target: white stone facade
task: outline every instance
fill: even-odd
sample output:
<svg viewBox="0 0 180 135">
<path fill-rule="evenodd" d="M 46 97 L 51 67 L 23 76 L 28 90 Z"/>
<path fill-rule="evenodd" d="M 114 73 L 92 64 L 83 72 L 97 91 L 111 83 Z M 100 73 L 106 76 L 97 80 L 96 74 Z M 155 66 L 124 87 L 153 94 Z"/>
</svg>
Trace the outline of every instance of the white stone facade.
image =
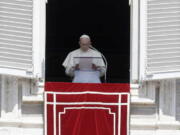
<svg viewBox="0 0 180 135">
<path fill-rule="evenodd" d="M 131 128 L 131 135 L 162 135 L 176 135 L 180 133 L 179 108 L 179 98 L 178 93 L 180 92 L 179 85 L 179 80 L 162 80 L 164 81 L 156 82 L 150 82 L 146 84 L 145 89 L 138 90 L 132 89 L 131 106 L 131 122 L 130 120 Z"/>
<path fill-rule="evenodd" d="M 42 93 L 43 87 L 39 85 L 39 90 L 38 88 L 37 90 L 36 83 L 28 79 L 24 79 L 11 76 L 1 76 L 0 79 L 1 84 L 0 89 L 0 96 L 1 94 L 0 101 L 0 105 L 1 109 L 0 110 L 0 134 L 9 135 L 43 135 L 43 91 Z"/>
<path fill-rule="evenodd" d="M 180 131 L 180 108 L 179 104 L 180 102 L 179 97 L 180 89 L 179 80 L 166 80 L 158 82 L 150 82 L 145 84 L 140 90 L 138 84 L 131 84 L 131 104 L 130 127 L 130 134 L 133 135 L 179 135 Z M 43 106 L 43 85 L 41 84 L 38 85 L 39 88 L 35 87 L 36 83 L 28 79 L 23 79 L 15 77 L 9 76 L 1 76 L 0 80 L 1 84 L 0 90 L 1 100 L 0 105 L 1 109 L 0 128 L 0 134 L 7 135 L 44 135 Z"/>
</svg>

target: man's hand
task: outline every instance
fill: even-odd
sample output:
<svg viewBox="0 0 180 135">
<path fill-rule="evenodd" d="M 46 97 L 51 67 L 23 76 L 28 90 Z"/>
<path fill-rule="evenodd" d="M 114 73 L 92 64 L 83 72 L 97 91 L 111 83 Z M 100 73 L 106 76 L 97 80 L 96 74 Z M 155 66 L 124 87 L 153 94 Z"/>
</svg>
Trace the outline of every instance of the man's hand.
<svg viewBox="0 0 180 135">
<path fill-rule="evenodd" d="M 79 70 L 79 64 L 76 64 L 74 68 L 75 70 Z"/>
<path fill-rule="evenodd" d="M 95 70 L 99 70 L 100 67 L 95 65 L 96 64 L 92 64 L 92 69 Z"/>
</svg>

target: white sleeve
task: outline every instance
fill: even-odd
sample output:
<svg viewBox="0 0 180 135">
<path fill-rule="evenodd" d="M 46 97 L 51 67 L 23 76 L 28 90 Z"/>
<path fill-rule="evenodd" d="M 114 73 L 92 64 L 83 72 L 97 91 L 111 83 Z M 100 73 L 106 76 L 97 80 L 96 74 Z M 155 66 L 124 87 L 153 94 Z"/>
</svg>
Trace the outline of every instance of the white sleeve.
<svg viewBox="0 0 180 135">
<path fill-rule="evenodd" d="M 93 61 L 93 65 L 94 63 L 97 67 L 98 65 L 98 69 L 100 72 L 100 77 L 104 76 L 106 71 L 106 69 L 104 61 L 100 52 L 96 52 L 96 57 L 101 57 L 101 59 L 98 59 L 98 58 Z"/>
<path fill-rule="evenodd" d="M 74 68 L 72 67 L 66 67 L 65 70 L 66 75 L 73 77 L 74 75 Z"/>
<path fill-rule="evenodd" d="M 106 71 L 106 68 L 103 66 L 99 67 L 98 69 L 100 72 L 100 77 L 104 76 Z"/>
<path fill-rule="evenodd" d="M 70 65 L 71 61 L 71 53 L 69 53 L 62 64 L 65 68 Z"/>
<path fill-rule="evenodd" d="M 74 72 L 73 63 L 72 53 L 69 53 L 64 61 L 62 65 L 64 66 L 66 75 L 73 76 L 74 76 Z"/>
</svg>

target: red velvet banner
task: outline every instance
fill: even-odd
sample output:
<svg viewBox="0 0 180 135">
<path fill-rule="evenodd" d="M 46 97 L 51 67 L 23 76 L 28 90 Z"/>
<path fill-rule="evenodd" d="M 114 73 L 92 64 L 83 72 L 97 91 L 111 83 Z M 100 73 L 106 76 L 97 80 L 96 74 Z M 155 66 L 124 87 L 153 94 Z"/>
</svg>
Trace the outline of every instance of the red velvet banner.
<svg viewBox="0 0 180 135">
<path fill-rule="evenodd" d="M 45 131 L 46 135 L 129 135 L 129 99 L 130 101 L 129 88 L 130 90 L 129 84 L 92 84 L 70 83 L 48 82 L 45 86 Z"/>
</svg>

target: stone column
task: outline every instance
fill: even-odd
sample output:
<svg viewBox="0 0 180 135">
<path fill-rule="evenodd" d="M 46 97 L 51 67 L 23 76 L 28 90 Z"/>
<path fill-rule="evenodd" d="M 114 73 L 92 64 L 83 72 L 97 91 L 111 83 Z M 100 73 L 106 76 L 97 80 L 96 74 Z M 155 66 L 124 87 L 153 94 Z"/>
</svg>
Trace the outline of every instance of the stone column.
<svg viewBox="0 0 180 135">
<path fill-rule="evenodd" d="M 21 114 L 21 104 L 22 92 L 19 85 L 17 77 L 9 76 L 2 75 L 1 78 L 0 93 L 0 97 L 1 103 L 0 101 L 1 111 L 1 118 L 4 119 L 10 119 L 19 118 Z"/>
<path fill-rule="evenodd" d="M 160 85 L 159 100 L 159 120 L 162 121 L 171 121 L 171 122 L 175 120 L 176 116 L 176 80 L 174 79 L 170 80 L 164 80 L 160 81 Z"/>
</svg>

